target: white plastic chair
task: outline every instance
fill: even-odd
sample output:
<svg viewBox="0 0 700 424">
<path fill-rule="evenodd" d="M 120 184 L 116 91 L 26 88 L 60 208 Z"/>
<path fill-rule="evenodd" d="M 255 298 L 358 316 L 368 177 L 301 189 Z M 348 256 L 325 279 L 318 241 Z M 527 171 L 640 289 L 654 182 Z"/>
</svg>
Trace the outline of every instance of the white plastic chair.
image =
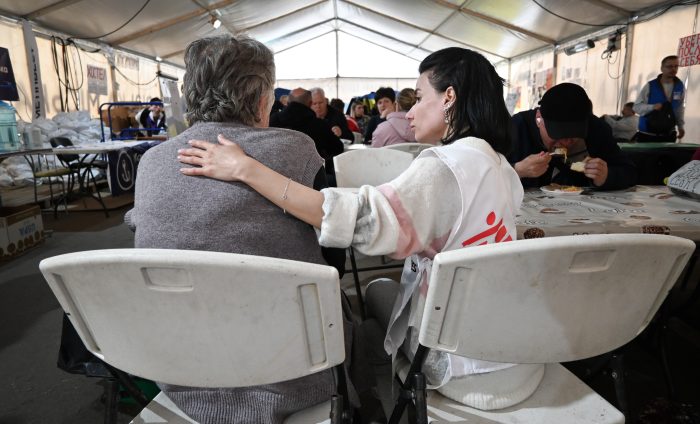
<svg viewBox="0 0 700 424">
<path fill-rule="evenodd" d="M 337 183 L 338 187 L 358 188 L 364 185 L 377 186 L 390 181 L 398 176 L 409 167 L 414 158 L 410 153 L 387 149 L 369 148 L 365 149 L 348 151 L 334 157 L 333 159 Z"/>
<path fill-rule="evenodd" d="M 386 146 L 383 148 L 398 150 L 410 153 L 414 156 L 414 158 L 418 156 L 423 150 L 433 147 L 435 147 L 435 145 L 423 143 L 397 143 L 399 144 L 394 144 Z"/>
<path fill-rule="evenodd" d="M 541 423 L 624 423 L 624 416 L 558 363 L 588 358 L 611 351 L 630 341 L 647 326 L 680 274 L 695 248 L 693 241 L 670 236 L 641 234 L 607 234 L 522 240 L 481 246 L 440 253 L 434 259 L 419 335 L 419 348 L 403 389 L 416 390 L 411 383 L 421 379 L 421 362 L 429 348 L 470 358 L 509 363 L 547 363 L 544 377 L 535 393 L 523 402 L 502 410 L 482 411 L 454 402 L 433 391 L 429 392 L 426 406 L 424 390 L 419 389 L 414 397 L 419 423 L 434 422 Z M 391 422 L 397 422 L 409 400 L 398 400 Z"/>
<path fill-rule="evenodd" d="M 42 273 L 89 351 L 113 367 L 137 376 L 169 384 L 198 387 L 239 387 L 276 383 L 309 375 L 342 364 L 345 356 L 342 313 L 338 273 L 333 267 L 273 258 L 214 252 L 149 249 L 114 249 L 71 253 L 46 259 L 39 264 Z M 162 393 L 133 421 L 137 423 L 168 422 L 194 423 Z M 311 413 L 327 423 L 332 406 L 331 399 L 326 403 L 291 416 L 290 422 L 318 422 L 304 414 Z"/>
<path fill-rule="evenodd" d="M 396 150 L 375 148 L 348 151 L 333 157 L 337 188 L 358 188 L 364 185 L 377 186 L 388 182 L 396 178 L 409 167 L 414 158 L 412 154 Z M 381 266 L 361 269 L 357 268 L 354 250 L 351 246 L 349 250 L 352 270 L 361 318 L 365 318 L 364 304 L 358 272 L 381 269 L 397 268 L 403 266 L 402 264 Z"/>
</svg>

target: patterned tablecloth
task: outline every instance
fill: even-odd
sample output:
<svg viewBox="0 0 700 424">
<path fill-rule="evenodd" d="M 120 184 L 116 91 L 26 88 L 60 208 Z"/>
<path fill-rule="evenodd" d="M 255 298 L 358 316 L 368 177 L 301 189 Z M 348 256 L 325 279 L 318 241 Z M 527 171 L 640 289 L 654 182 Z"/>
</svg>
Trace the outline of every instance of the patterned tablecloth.
<svg viewBox="0 0 700 424">
<path fill-rule="evenodd" d="M 629 233 L 650 233 L 669 234 L 700 242 L 700 201 L 674 194 L 666 186 L 637 186 L 626 190 L 606 192 L 586 191 L 580 194 L 550 194 L 537 190 L 526 191 L 521 209 L 516 219 L 518 238 L 530 238 L 584 234 Z"/>
</svg>

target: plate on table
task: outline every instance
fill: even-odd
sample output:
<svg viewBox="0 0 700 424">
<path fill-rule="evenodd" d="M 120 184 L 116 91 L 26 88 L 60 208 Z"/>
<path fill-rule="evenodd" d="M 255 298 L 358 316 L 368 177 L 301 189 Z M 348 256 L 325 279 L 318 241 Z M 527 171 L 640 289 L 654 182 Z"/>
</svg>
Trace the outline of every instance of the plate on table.
<svg viewBox="0 0 700 424">
<path fill-rule="evenodd" d="M 560 195 L 578 195 L 580 194 L 585 190 L 581 187 L 576 186 L 553 184 L 540 187 L 541 191 L 549 194 Z"/>
</svg>

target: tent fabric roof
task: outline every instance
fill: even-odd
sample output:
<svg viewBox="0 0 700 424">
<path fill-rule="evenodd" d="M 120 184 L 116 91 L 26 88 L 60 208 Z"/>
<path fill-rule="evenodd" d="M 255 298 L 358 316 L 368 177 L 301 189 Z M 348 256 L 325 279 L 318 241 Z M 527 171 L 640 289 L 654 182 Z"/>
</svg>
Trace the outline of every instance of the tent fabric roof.
<svg viewBox="0 0 700 424">
<path fill-rule="evenodd" d="M 43 27 L 81 38 L 87 38 L 182 66 L 184 49 L 193 40 L 222 33 L 246 33 L 264 43 L 277 54 L 335 31 L 349 35 L 416 60 L 421 60 L 432 52 L 448 46 L 459 46 L 477 50 L 495 63 L 547 47 L 553 47 L 606 26 L 634 22 L 635 16 L 669 5 L 669 1 L 649 0 L 309 0 L 122 0 L 117 2 L 110 0 L 5 0 L 0 7 L 0 14 L 27 19 Z M 212 26 L 213 19 L 219 19 L 223 24 L 217 29 Z"/>
</svg>

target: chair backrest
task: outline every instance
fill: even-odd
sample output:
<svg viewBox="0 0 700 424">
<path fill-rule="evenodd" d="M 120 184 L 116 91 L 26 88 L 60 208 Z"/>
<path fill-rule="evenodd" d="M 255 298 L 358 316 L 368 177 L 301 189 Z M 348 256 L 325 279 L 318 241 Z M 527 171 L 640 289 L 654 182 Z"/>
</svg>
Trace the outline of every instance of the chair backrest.
<svg viewBox="0 0 700 424">
<path fill-rule="evenodd" d="M 606 234 L 601 235 L 570 236 L 523 240 L 467 248 L 438 254 L 434 259 L 419 338 L 420 343 L 428 347 L 475 359 L 514 363 L 551 363 L 582 359 L 611 351 L 631 340 L 646 327 L 680 274 L 695 248 L 693 241 L 670 236 L 643 234 Z"/>
<path fill-rule="evenodd" d="M 376 186 L 391 181 L 408 168 L 413 160 L 413 155 L 396 150 L 377 148 L 369 148 L 357 150 L 351 150 L 338 155 L 333 158 L 337 187 L 360 187 L 364 185 Z"/>
<path fill-rule="evenodd" d="M 70 139 L 63 137 L 54 137 L 49 139 L 49 142 L 53 148 L 60 147 L 70 147 L 74 146 Z M 61 155 L 56 155 L 60 161 L 66 164 L 79 160 L 79 155 L 75 154 L 59 154 Z"/>
<path fill-rule="evenodd" d="M 42 273 L 89 351 L 116 368 L 141 377 L 172 384 L 199 387 L 234 387 L 267 384 L 301 377 L 341 364 L 345 356 L 339 282 L 336 269 L 328 266 L 264 257 L 214 252 L 154 249 L 116 249 L 70 253 L 46 259 L 39 264 Z"/>
<path fill-rule="evenodd" d="M 398 150 L 410 153 L 415 157 L 419 156 L 417 155 L 424 150 L 435 146 L 430 144 L 422 143 L 398 143 L 393 145 L 384 146 L 384 148 Z"/>
</svg>

